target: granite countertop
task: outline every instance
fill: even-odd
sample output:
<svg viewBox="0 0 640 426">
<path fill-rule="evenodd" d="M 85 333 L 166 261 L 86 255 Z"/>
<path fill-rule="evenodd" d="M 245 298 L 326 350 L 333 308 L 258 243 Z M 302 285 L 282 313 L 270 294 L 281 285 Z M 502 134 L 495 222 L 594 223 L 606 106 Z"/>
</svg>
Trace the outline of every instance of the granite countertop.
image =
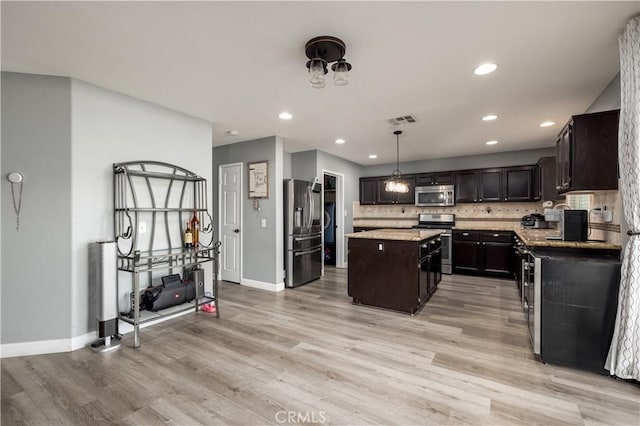
<svg viewBox="0 0 640 426">
<path fill-rule="evenodd" d="M 346 234 L 345 236 L 351 238 L 383 240 L 413 241 L 417 242 L 437 236 L 441 234 L 442 230 L 430 230 L 408 229 L 381 229 L 376 230 Z"/>
<path fill-rule="evenodd" d="M 596 241 L 573 241 L 547 240 L 547 237 L 554 236 L 559 236 L 559 230 L 555 229 L 544 230 L 536 229 L 513 229 L 516 234 L 524 243 L 528 247 L 571 248 L 594 249 L 621 250 L 621 245 L 612 243 Z"/>
<path fill-rule="evenodd" d="M 490 223 L 486 222 L 470 223 L 459 224 L 453 228 L 454 230 L 475 231 L 512 231 L 529 247 L 568 248 L 621 250 L 621 246 L 615 243 L 594 241 L 584 241 L 580 242 L 574 241 L 548 240 L 546 238 L 552 236 L 559 236 L 560 232 L 558 229 L 523 229 L 519 223 L 511 223 L 505 222 Z M 346 235 L 347 237 L 358 238 L 385 239 L 392 239 L 412 241 L 418 241 L 440 233 L 440 231 L 424 230 L 418 230 L 407 228 L 388 228 L 378 230 L 356 233 Z M 432 235 L 423 236 L 417 235 L 418 232 Z"/>
</svg>

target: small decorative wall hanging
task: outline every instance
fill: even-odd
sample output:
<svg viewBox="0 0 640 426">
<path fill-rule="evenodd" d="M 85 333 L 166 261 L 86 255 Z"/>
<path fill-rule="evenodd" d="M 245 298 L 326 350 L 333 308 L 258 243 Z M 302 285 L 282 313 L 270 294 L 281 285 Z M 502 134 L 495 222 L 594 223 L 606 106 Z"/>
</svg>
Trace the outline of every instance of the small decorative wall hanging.
<svg viewBox="0 0 640 426">
<path fill-rule="evenodd" d="M 268 199 L 268 160 L 248 163 L 248 198 L 263 198 Z"/>
</svg>

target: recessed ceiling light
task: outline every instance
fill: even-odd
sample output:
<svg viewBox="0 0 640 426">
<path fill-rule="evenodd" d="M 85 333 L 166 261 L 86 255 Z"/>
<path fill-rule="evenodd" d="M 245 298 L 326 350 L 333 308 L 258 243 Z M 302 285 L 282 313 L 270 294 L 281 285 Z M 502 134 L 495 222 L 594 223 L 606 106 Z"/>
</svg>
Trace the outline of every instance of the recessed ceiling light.
<svg viewBox="0 0 640 426">
<path fill-rule="evenodd" d="M 483 121 L 492 121 L 497 119 L 498 117 L 498 116 L 494 114 L 490 114 L 483 117 L 482 118 Z"/>
<path fill-rule="evenodd" d="M 335 143 L 338 144 L 344 144 L 346 141 L 343 139 L 341 138 L 339 138 L 335 140 Z"/>
<path fill-rule="evenodd" d="M 281 119 L 286 120 L 290 120 L 292 118 L 292 114 L 288 112 L 284 111 L 285 112 L 281 112 L 278 117 Z"/>
<path fill-rule="evenodd" d="M 376 159 L 379 157 L 375 154 L 371 154 L 367 157 L 370 159 Z"/>
<path fill-rule="evenodd" d="M 480 65 L 474 69 L 474 74 L 479 75 L 485 75 L 490 73 L 496 70 L 497 69 L 497 65 L 492 63 L 485 63 Z"/>
<path fill-rule="evenodd" d="M 552 126 L 556 124 L 556 122 L 552 121 L 544 121 L 538 126 L 541 127 L 548 127 Z"/>
<path fill-rule="evenodd" d="M 486 145 L 494 145 L 498 143 L 498 141 L 496 140 L 490 140 L 492 141 L 488 141 L 487 140 Z"/>
</svg>

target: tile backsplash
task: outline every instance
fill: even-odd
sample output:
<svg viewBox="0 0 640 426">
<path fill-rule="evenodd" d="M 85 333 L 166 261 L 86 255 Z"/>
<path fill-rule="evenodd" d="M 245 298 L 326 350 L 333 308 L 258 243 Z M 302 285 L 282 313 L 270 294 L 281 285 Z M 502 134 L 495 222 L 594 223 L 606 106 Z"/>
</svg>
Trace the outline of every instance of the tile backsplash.
<svg viewBox="0 0 640 426">
<path fill-rule="evenodd" d="M 452 213 L 456 215 L 456 222 L 458 226 L 464 226 L 465 222 L 478 226 L 481 223 L 488 225 L 500 223 L 506 227 L 519 227 L 521 217 L 528 214 L 536 213 L 543 214 L 544 210 L 541 202 L 485 203 L 461 203 L 451 207 L 418 207 L 411 205 L 362 205 L 357 201 L 353 201 L 353 227 L 410 227 L 417 224 L 418 213 Z M 613 219 L 612 223 L 606 223 L 591 212 L 590 216 L 591 228 L 589 238 L 620 244 L 620 224 L 622 212 L 621 200 L 618 191 L 594 191 L 592 208 L 602 208 L 606 205 L 608 210 L 613 210 Z"/>
</svg>

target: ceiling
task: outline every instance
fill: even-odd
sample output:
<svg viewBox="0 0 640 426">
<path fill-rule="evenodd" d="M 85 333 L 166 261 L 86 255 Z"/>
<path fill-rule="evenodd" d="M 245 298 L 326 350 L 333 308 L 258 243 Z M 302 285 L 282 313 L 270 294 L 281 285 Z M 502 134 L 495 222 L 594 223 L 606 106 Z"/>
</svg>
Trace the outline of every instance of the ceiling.
<svg viewBox="0 0 640 426">
<path fill-rule="evenodd" d="M 163 2 L 2 2 L 2 69 L 8 71 L 69 76 L 211 121 L 214 125 L 213 146 L 273 135 L 283 136 L 287 152 L 318 149 L 363 165 L 394 162 L 396 153 L 394 130 L 386 119 L 407 114 L 415 114 L 418 122 L 401 126 L 400 161 L 409 161 L 553 146 L 555 135 L 572 114 L 583 113 L 619 70 L 617 39 L 627 21 L 640 12 L 639 2 Z M 347 43 L 346 58 L 353 66 L 347 87 L 334 86 L 329 78 L 325 89 L 313 89 L 308 82 L 304 44 L 317 35 L 334 35 Z M 486 76 L 474 76 L 473 69 L 482 62 L 496 62 L 498 70 Z M 284 110 L 293 113 L 293 120 L 281 121 L 277 115 Z M 537 125 L 546 119 L 558 122 L 556 126 L 542 129 Z M 500 117 L 492 122 L 483 122 L 480 117 L 493 112 Z M 338 136 L 347 140 L 343 146 L 333 143 Z M 498 145 L 486 146 L 487 140 L 498 140 Z M 370 153 L 378 153 L 378 160 L 367 159 Z M 238 130 L 238 136 L 228 135 L 228 130 Z"/>
</svg>

